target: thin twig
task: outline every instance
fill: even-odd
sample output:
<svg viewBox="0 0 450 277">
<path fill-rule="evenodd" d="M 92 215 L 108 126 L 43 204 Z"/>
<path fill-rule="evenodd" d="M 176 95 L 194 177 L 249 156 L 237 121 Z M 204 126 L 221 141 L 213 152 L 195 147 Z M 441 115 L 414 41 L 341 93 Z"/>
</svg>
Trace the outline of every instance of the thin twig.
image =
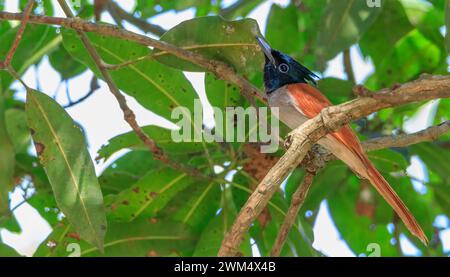
<svg viewBox="0 0 450 277">
<path fill-rule="evenodd" d="M 236 11 L 245 6 L 249 4 L 251 4 L 251 2 L 255 2 L 255 0 L 239 0 L 237 1 L 228 7 L 223 9 L 219 12 L 220 15 L 225 18 L 229 18 L 233 16 Z"/>
<path fill-rule="evenodd" d="M 6 67 L 7 71 L 11 74 L 12 77 L 18 81 L 24 86 L 26 90 L 30 90 L 30 87 L 22 80 L 20 76 L 13 68 L 9 63 Z"/>
<path fill-rule="evenodd" d="M 289 136 L 290 146 L 286 152 L 270 170 L 243 206 L 228 234 L 224 237 L 218 256 L 235 256 L 244 236 L 253 222 L 265 208 L 268 202 L 291 171 L 299 165 L 313 145 L 326 134 L 332 132 L 353 120 L 363 117 L 382 109 L 398 106 L 413 102 L 450 97 L 450 76 L 426 76 L 415 81 L 407 83 L 393 89 L 385 89 L 373 94 L 369 97 L 361 97 L 342 104 L 325 108 L 315 117 L 307 121 L 292 132 Z"/>
<path fill-rule="evenodd" d="M 20 43 L 27 24 L 29 20 L 31 12 L 32 12 L 34 4 L 34 0 L 29 0 L 25 8 L 22 19 L 15 37 L 14 41 L 6 55 L 5 59 L 2 64 L 0 61 L 0 68 L 5 68 L 9 66 Z"/>
<path fill-rule="evenodd" d="M 125 30 L 112 25 L 91 23 L 78 18 L 66 18 L 31 15 L 30 22 L 38 24 L 57 25 L 76 30 L 86 32 L 93 32 L 101 34 L 131 41 L 144 45 L 153 47 L 162 50 L 179 58 L 193 63 L 213 73 L 220 78 L 232 84 L 234 84 L 240 89 L 242 94 L 248 99 L 253 98 L 257 99 L 266 104 L 266 100 L 261 92 L 252 84 L 242 76 L 236 73 L 234 69 L 228 65 L 220 61 L 208 59 L 202 55 L 192 51 L 184 50 L 171 44 Z M 20 20 L 22 15 L 21 13 L 0 12 L 0 20 Z"/>
<path fill-rule="evenodd" d="M 414 133 L 406 134 L 384 136 L 370 139 L 362 142 L 362 146 L 365 152 L 374 151 L 388 148 L 399 147 L 397 148 L 405 147 L 423 142 L 429 142 L 437 140 L 441 136 L 449 132 L 450 132 L 450 121 L 445 121 L 435 126 L 432 126 L 420 131 Z M 333 155 L 333 154 L 324 149 L 326 152 L 321 155 L 318 159 L 329 161 L 336 158 Z"/>
<path fill-rule="evenodd" d="M 98 84 L 98 81 L 96 77 L 94 75 L 93 77 L 90 84 L 90 88 L 88 92 L 84 96 L 80 98 L 75 101 L 71 101 L 70 98 L 68 98 L 69 102 L 67 105 L 63 106 L 64 109 L 72 107 L 81 103 L 94 94 L 100 87 Z M 67 87 L 67 84 L 66 85 Z"/>
<path fill-rule="evenodd" d="M 298 213 L 304 202 L 309 189 L 313 181 L 315 173 L 311 172 L 307 172 L 302 182 L 292 196 L 291 203 L 289 208 L 272 249 L 271 254 L 272 257 L 278 257 L 280 254 L 289 232 L 297 218 Z"/>
<path fill-rule="evenodd" d="M 353 84 L 356 84 L 356 82 L 353 69 L 350 52 L 350 49 L 348 48 L 343 51 L 343 59 L 344 69 L 346 73 L 348 81 L 349 81 Z"/>
<path fill-rule="evenodd" d="M 167 156 L 147 134 L 143 132 L 141 128 L 136 121 L 135 114 L 129 107 L 124 96 L 121 93 L 115 84 L 110 74 L 103 64 L 105 64 L 91 43 L 86 34 L 82 31 L 77 30 L 78 35 L 93 60 L 101 73 L 111 92 L 114 96 L 119 104 L 120 107 L 123 112 L 125 121 L 129 124 L 138 137 L 147 147 L 153 154 L 155 158 L 177 170 L 185 172 L 194 177 L 198 178 L 202 178 L 203 176 L 202 172 L 194 168 L 186 167 L 185 165 L 174 162 Z M 59 3 L 64 12 L 69 18 L 73 18 L 74 16 L 70 8 L 64 0 L 58 0 Z"/>
<path fill-rule="evenodd" d="M 158 25 L 149 23 L 145 20 L 136 17 L 122 9 L 118 4 L 113 1 L 108 1 L 106 9 L 112 14 L 115 14 L 115 16 L 130 23 L 147 33 L 151 33 L 161 37 L 166 31 L 165 29 Z"/>
<path fill-rule="evenodd" d="M 432 126 L 420 131 L 414 133 L 408 134 L 404 134 L 388 136 L 381 137 L 368 140 L 363 142 L 362 144 L 365 151 L 370 151 L 393 147 L 405 147 L 422 142 L 428 142 L 437 140 L 441 136 L 449 132 L 450 132 L 450 120 L 441 123 L 435 126 Z"/>
</svg>

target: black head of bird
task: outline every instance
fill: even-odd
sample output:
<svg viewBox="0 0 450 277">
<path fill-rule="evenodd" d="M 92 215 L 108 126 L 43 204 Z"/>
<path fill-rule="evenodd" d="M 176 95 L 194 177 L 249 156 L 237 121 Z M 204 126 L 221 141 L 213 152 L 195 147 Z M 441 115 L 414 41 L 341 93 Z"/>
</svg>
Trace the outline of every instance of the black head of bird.
<svg viewBox="0 0 450 277">
<path fill-rule="evenodd" d="M 265 56 L 264 75 L 264 83 L 267 93 L 270 93 L 283 86 L 296 83 L 309 83 L 316 84 L 315 78 L 319 77 L 307 68 L 288 55 L 273 49 L 261 38 L 257 36 L 256 38 Z"/>
</svg>

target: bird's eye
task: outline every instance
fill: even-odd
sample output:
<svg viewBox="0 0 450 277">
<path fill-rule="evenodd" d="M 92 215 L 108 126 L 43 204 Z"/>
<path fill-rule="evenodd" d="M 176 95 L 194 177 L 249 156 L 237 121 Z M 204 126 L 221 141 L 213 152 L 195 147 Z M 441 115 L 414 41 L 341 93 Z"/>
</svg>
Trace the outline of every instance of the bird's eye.
<svg viewBox="0 0 450 277">
<path fill-rule="evenodd" d="M 279 65 L 278 68 L 281 73 L 287 73 L 289 69 L 289 66 L 285 63 L 283 63 Z"/>
</svg>

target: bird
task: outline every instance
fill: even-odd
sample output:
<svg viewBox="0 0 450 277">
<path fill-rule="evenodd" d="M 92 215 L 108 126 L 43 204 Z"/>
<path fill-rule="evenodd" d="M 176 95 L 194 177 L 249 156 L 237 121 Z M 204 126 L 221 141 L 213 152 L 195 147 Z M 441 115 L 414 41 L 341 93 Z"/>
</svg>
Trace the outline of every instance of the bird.
<svg viewBox="0 0 450 277">
<path fill-rule="evenodd" d="M 265 93 L 269 106 L 278 108 L 278 116 L 280 120 L 293 130 L 320 113 L 322 109 L 332 105 L 326 96 L 317 89 L 317 82 L 318 76 L 291 57 L 279 51 L 272 49 L 262 37 L 255 36 L 265 56 L 264 73 L 264 81 Z M 375 167 L 364 151 L 358 138 L 349 125 L 344 126 L 320 139 L 317 143 L 329 151 L 346 164 L 357 176 L 368 180 L 400 217 L 409 231 L 427 245 L 428 239 L 421 227 L 407 207 L 382 175 Z"/>
</svg>

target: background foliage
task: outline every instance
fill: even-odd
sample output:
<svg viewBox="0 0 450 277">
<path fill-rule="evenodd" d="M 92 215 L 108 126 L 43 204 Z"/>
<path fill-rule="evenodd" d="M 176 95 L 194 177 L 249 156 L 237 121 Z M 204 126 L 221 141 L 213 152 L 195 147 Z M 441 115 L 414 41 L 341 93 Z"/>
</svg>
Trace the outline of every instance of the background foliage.
<svg viewBox="0 0 450 277">
<path fill-rule="evenodd" d="M 250 144 L 176 143 L 170 140 L 170 131 L 157 126 L 145 126 L 144 130 L 174 161 L 196 167 L 206 174 L 215 176 L 209 181 L 196 180 L 155 160 L 132 132 L 113 137 L 99 150 L 97 159 L 107 160 L 120 149 L 131 149 L 128 153 L 115 160 L 97 179 L 93 173 L 93 164 L 86 150 L 85 138 L 79 127 L 56 101 L 40 92 L 28 91 L 27 103 L 17 100 L 12 78 L 5 70 L 0 73 L 0 226 L 15 231 L 21 231 L 10 212 L 8 193 L 16 186 L 22 186 L 27 193 L 27 200 L 52 226 L 53 232 L 41 245 L 34 256 L 67 256 L 66 247 L 72 243 L 81 245 L 81 256 L 216 256 L 224 234 L 248 196 L 280 153 L 272 156 L 259 154 Z M 355 44 L 376 68 L 363 83 L 369 89 L 376 90 L 418 78 L 421 73 L 448 74 L 448 58 L 450 51 L 450 35 L 444 36 L 444 26 L 450 27 L 450 0 L 383 0 L 381 7 L 368 8 L 366 1 L 294 0 L 286 6 L 272 5 L 267 21 L 265 36 L 272 46 L 294 57 L 319 74 L 328 69 L 326 63 Z M 423 143 L 404 149 L 388 149 L 372 152 L 368 155 L 416 216 L 431 241 L 427 248 L 411 236 L 386 203 L 372 188 L 357 178 L 339 161 L 332 162 L 318 174 L 282 252 L 282 256 L 314 256 L 323 255 L 311 246 L 314 239 L 312 229 L 322 200 L 327 200 L 332 218 L 341 235 L 355 254 L 367 253 L 367 245 L 372 242 L 380 243 L 383 256 L 403 256 L 398 243 L 400 234 L 404 234 L 425 256 L 446 256 L 439 237 L 440 227 L 433 224 L 437 215 L 450 215 L 450 144 L 447 135 L 432 143 Z M 228 63 L 261 89 L 263 56 L 255 43 L 254 35 L 260 33 L 256 21 L 245 17 L 265 0 L 240 0 L 225 7 L 221 1 L 186 0 L 180 1 L 136 0 L 133 15 L 145 21 L 168 11 L 195 8 L 197 17 L 180 24 L 163 34 L 156 34 L 162 40 Z M 89 37 L 102 58 L 109 64 L 116 64 L 151 55 L 155 58 L 147 58 L 110 72 L 120 90 L 134 98 L 144 107 L 168 119 L 173 108 L 184 105 L 192 112 L 196 92 L 181 71 L 203 71 L 203 69 L 165 53 L 127 41 L 91 33 Z M 64 81 L 91 69 L 100 80 L 100 75 L 75 32 L 64 28 L 29 24 L 12 64 L 19 74 L 40 63 L 45 56 Z M 300 168 L 295 170 L 251 229 L 241 249 L 244 255 L 252 255 L 251 244 L 255 244 L 263 256 L 268 256 L 293 194 L 304 173 Z M 403 123 L 417 112 L 421 106 L 415 104 L 382 111 L 353 125 L 363 139 L 402 132 Z M 206 93 L 210 104 L 220 108 L 249 105 L 235 88 L 207 72 L 205 80 Z M 318 87 L 336 104 L 352 99 L 351 89 L 354 84 L 352 79 L 323 78 Z M 418 156 L 425 164 L 430 180 L 424 180 L 426 192 L 415 190 L 411 179 L 405 173 L 412 156 Z M 6 21 L 0 21 L 0 59 L 4 58 L 16 34 L 17 25 Z M 89 1 L 82 0 L 76 10 L 78 16 L 91 21 L 102 10 Z M 435 124 L 450 119 L 450 100 L 439 100 L 433 120 Z M 55 1 L 41 1 L 33 12 L 53 16 Z M 0 256 L 19 255 L 6 245 L 0 243 Z M 208 163 L 208 159 L 222 169 L 214 171 Z M 32 149 L 32 139 L 39 158 Z M 22 9 L 27 1 L 20 1 Z"/>
</svg>

